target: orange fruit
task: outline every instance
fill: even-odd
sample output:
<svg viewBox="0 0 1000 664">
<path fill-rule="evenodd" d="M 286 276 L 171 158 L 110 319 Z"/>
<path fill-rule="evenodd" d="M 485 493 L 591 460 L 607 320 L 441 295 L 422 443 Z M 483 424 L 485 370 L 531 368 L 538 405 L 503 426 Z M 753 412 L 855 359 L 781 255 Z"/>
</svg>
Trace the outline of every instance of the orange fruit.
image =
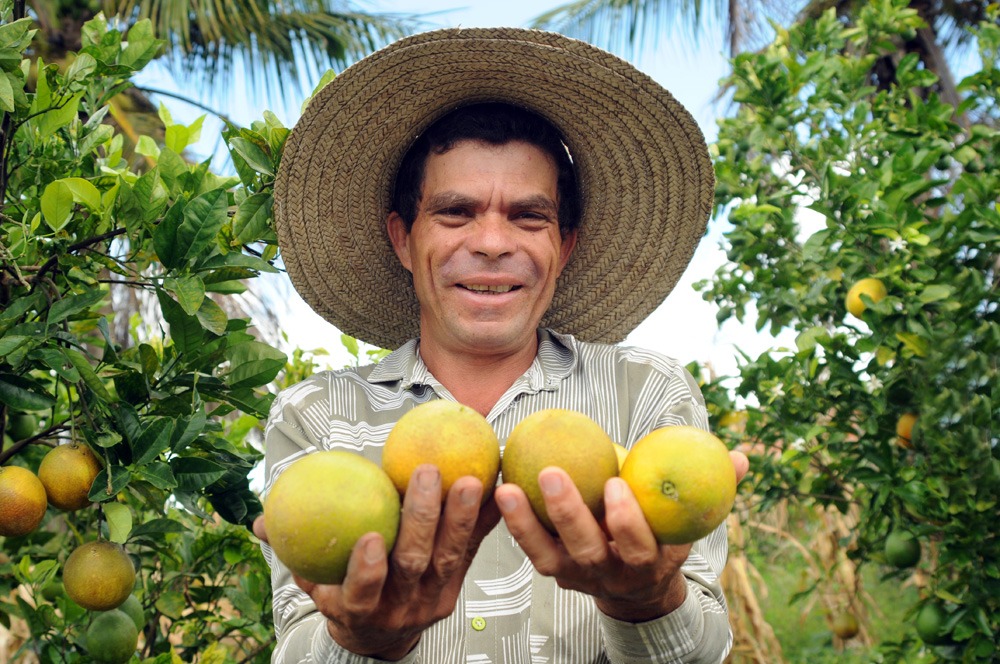
<svg viewBox="0 0 1000 664">
<path fill-rule="evenodd" d="M 628 452 L 627 448 L 618 443 L 614 443 L 614 448 L 617 456 L 618 466 L 618 470 L 620 471 Z"/>
<path fill-rule="evenodd" d="M 382 534 L 387 552 L 394 545 L 400 520 L 400 500 L 398 491 L 389 476 L 375 463 L 355 453 L 339 450 L 315 452 L 297 460 L 281 473 L 272 485 L 264 501 L 264 521 L 268 540 L 277 557 L 294 573 L 315 583 L 340 584 L 344 579 L 352 549 L 362 535 L 373 531 Z"/>
<path fill-rule="evenodd" d="M 908 449 L 912 447 L 912 436 L 913 428 L 918 418 L 917 414 L 911 413 L 904 413 L 897 419 L 896 428 L 897 440 L 900 445 Z"/>
<path fill-rule="evenodd" d="M 446 495 L 453 483 L 462 476 L 471 475 L 480 480 L 484 488 L 483 501 L 487 499 L 496 484 L 500 466 L 500 445 L 493 428 L 481 414 L 472 408 L 450 400 L 436 399 L 419 405 L 402 416 L 392 428 L 383 447 L 381 464 L 401 495 L 405 493 L 412 473 L 421 464 L 433 464 L 440 470 L 442 485 L 442 495 Z"/>
<path fill-rule="evenodd" d="M 910 532 L 903 530 L 896 530 L 889 533 L 884 544 L 884 552 L 888 563 L 898 568 L 906 568 L 915 566 L 919 562 L 921 555 L 921 548 L 919 540 Z"/>
<path fill-rule="evenodd" d="M 842 639 L 850 639 L 856 636 L 860 632 L 860 627 L 857 618 L 850 611 L 845 611 L 838 614 L 833 620 L 832 629 L 835 635 Z"/>
<path fill-rule="evenodd" d="M 612 440 L 597 423 L 585 414 L 565 409 L 545 409 L 529 415 L 515 426 L 506 442 L 501 463 L 503 481 L 515 484 L 523 490 L 540 522 L 552 533 L 556 530 L 548 515 L 538 480 L 539 472 L 548 466 L 557 466 L 567 472 L 582 496 L 584 502 L 599 521 L 604 515 L 603 495 L 605 482 L 618 474 L 618 457 Z"/>
<path fill-rule="evenodd" d="M 0 536 L 12 537 L 25 535 L 35 530 L 40 524 L 46 512 L 47 503 L 44 486 L 35 474 L 26 468 L 11 465 L 0 468 Z"/>
<path fill-rule="evenodd" d="M 943 606 L 937 601 L 932 600 L 924 604 L 915 618 L 916 630 L 921 640 L 928 644 L 935 645 L 946 643 L 949 639 L 949 635 L 946 630 L 947 612 Z"/>
<path fill-rule="evenodd" d="M 121 606 L 131 594 L 136 581 L 136 574 L 132 561 L 121 545 L 104 540 L 98 540 L 85 543 L 76 548 L 67 559 L 63 568 L 63 584 L 68 597 L 82 607 L 94 611 L 107 611 Z"/>
<path fill-rule="evenodd" d="M 657 540 L 662 544 L 683 544 L 693 542 L 709 534 L 724 521 L 734 503 L 736 488 L 735 471 L 726 446 L 711 433 L 692 426 L 672 426 L 653 430 L 634 444 L 619 475 L 626 481 L 636 498 Z"/>
<path fill-rule="evenodd" d="M 873 302 L 877 302 L 881 300 L 887 295 L 887 290 L 883 282 L 876 278 L 864 278 L 855 283 L 849 290 L 846 299 L 846 307 L 851 314 L 859 318 L 867 308 L 867 304 L 861 299 L 861 295 L 867 295 Z"/>
<path fill-rule="evenodd" d="M 101 463 L 87 445 L 76 443 L 57 445 L 45 455 L 39 467 L 38 476 L 45 488 L 49 503 L 58 509 L 72 511 L 88 506 L 91 502 L 88 496 L 92 485 L 101 469 Z"/>
<path fill-rule="evenodd" d="M 130 616 L 120 610 L 115 609 L 97 615 L 88 628 L 85 637 L 85 645 L 88 653 L 94 661 L 103 664 L 123 664 L 131 659 L 137 648 L 139 632 Z"/>
</svg>

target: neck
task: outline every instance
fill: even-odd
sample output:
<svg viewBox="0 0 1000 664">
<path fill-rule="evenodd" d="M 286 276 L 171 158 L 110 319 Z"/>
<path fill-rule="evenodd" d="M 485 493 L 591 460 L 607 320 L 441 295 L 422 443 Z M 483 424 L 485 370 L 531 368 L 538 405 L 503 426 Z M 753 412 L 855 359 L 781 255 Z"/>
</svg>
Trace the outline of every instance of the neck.
<svg viewBox="0 0 1000 664">
<path fill-rule="evenodd" d="M 534 343 L 512 352 L 491 354 L 454 353 L 443 347 L 421 340 L 419 350 L 421 359 L 431 372 L 459 402 L 474 409 L 485 417 L 504 393 L 530 366 L 536 355 L 538 345 L 536 337 Z"/>
</svg>

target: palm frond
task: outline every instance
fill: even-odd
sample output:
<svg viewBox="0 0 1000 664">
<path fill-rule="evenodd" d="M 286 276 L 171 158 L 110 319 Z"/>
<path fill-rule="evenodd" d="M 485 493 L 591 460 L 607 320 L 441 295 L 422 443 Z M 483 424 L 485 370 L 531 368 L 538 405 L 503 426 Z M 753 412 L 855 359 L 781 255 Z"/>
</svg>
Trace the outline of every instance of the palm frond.
<svg viewBox="0 0 1000 664">
<path fill-rule="evenodd" d="M 216 100 L 230 94 L 239 75 L 251 92 L 273 98 L 302 97 L 327 69 L 339 70 L 384 45 L 419 28 L 421 21 L 411 16 L 362 12 L 339 0 L 139 0 L 105 0 L 107 15 L 116 14 L 128 24 L 148 17 L 153 24 L 157 36 L 167 40 L 170 46 L 165 60 L 176 77 L 204 92 L 198 96 Z"/>
<path fill-rule="evenodd" d="M 657 40 L 677 35 L 695 45 L 704 30 L 718 31 L 728 24 L 731 4 L 726 0 L 707 2 L 700 0 L 575 0 L 538 16 L 531 23 L 532 27 L 554 31 L 592 43 L 627 57 L 634 57 L 648 46 L 655 47 Z"/>
</svg>

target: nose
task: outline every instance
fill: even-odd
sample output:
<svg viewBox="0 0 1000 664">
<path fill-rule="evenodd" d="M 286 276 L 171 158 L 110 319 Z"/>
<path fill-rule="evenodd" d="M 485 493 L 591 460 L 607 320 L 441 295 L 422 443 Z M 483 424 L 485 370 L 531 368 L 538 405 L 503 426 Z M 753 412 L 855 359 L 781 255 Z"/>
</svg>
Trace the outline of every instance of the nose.
<svg viewBox="0 0 1000 664">
<path fill-rule="evenodd" d="M 514 225 L 502 214 L 487 213 L 480 216 L 473 226 L 469 241 L 471 252 L 493 259 L 513 253 L 516 247 L 515 230 Z"/>
</svg>

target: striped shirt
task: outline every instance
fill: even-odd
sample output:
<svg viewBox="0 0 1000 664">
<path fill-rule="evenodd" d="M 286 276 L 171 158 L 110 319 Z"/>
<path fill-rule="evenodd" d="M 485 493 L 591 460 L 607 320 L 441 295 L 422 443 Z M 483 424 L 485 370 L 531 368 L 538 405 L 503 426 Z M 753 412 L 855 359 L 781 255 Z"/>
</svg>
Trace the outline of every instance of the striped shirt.
<svg viewBox="0 0 1000 664">
<path fill-rule="evenodd" d="M 416 648 L 401 661 L 410 664 L 570 664 L 677 662 L 721 662 L 732 645 L 726 602 L 718 579 L 728 554 L 725 524 L 695 545 L 682 569 L 687 583 L 687 598 L 677 610 L 657 620 L 635 624 L 618 621 L 601 613 L 590 596 L 558 587 L 552 578 L 538 574 L 501 522 L 483 541 L 468 572 L 453 614 L 425 630 Z M 628 448 L 646 433 L 661 426 L 687 424 L 707 428 L 707 417 L 699 388 L 687 371 L 673 360 L 653 352 L 627 347 L 588 343 L 540 329 L 538 354 L 529 369 L 504 393 L 487 417 L 503 445 L 514 426 L 528 414 L 547 408 L 565 408 L 585 413 L 601 425 L 611 438 Z M 431 399 L 454 399 L 420 360 L 417 341 L 413 339 L 375 365 L 316 374 L 281 392 L 274 402 L 265 431 L 265 463 L 267 487 L 293 461 L 316 450 L 347 449 L 379 463 L 383 444 L 395 422 L 410 409 Z M 332 641 L 323 617 L 266 544 L 263 550 L 272 570 L 275 627 L 278 641 L 272 661 L 371 664 L 382 661 L 348 652 Z"/>
</svg>

